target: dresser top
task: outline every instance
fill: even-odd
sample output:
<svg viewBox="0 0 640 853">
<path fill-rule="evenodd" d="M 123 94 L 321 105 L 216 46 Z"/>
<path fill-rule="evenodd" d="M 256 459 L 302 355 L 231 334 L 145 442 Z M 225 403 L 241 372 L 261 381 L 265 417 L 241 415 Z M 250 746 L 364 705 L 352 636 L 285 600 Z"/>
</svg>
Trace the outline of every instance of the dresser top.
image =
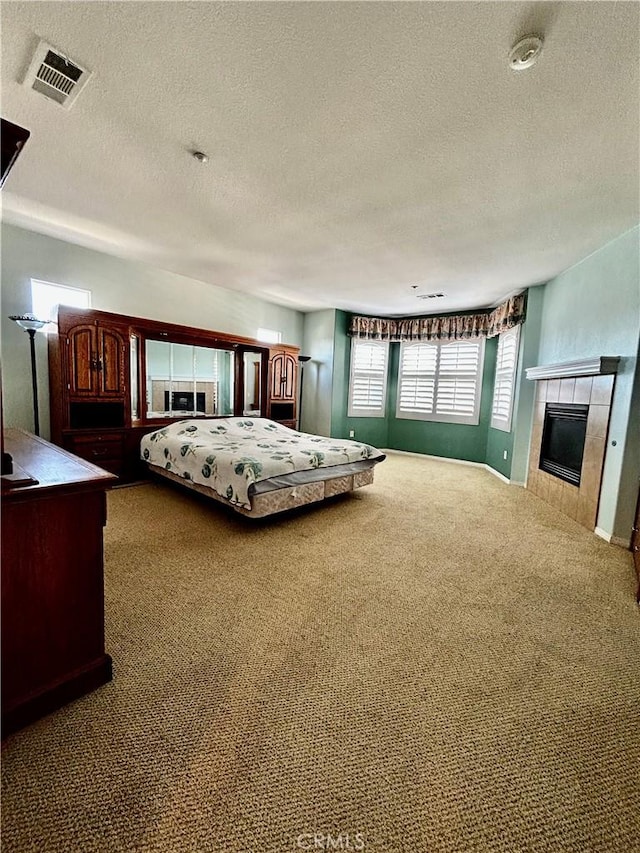
<svg viewBox="0 0 640 853">
<path fill-rule="evenodd" d="M 12 455 L 14 468 L 18 467 L 38 482 L 20 486 L 11 487 L 10 482 L 3 483 L 3 500 L 17 499 L 27 494 L 33 497 L 52 491 L 102 490 L 110 488 L 118 480 L 116 476 L 62 449 L 39 437 L 22 430 L 8 428 L 4 433 L 4 450 Z"/>
</svg>

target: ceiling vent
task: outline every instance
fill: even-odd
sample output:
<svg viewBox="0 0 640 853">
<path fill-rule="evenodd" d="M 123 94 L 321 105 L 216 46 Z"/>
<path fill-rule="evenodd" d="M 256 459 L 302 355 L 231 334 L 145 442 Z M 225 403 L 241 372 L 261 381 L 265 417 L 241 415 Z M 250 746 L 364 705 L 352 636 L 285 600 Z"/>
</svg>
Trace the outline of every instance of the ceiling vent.
<svg viewBox="0 0 640 853">
<path fill-rule="evenodd" d="M 71 61 L 57 49 L 42 40 L 37 48 L 23 83 L 30 88 L 68 109 L 76 99 L 88 81 L 92 72 Z"/>
<path fill-rule="evenodd" d="M 425 294 L 421 294 L 417 295 L 418 300 L 419 299 L 433 299 L 446 297 L 444 293 L 439 292 L 437 293 Z"/>
</svg>

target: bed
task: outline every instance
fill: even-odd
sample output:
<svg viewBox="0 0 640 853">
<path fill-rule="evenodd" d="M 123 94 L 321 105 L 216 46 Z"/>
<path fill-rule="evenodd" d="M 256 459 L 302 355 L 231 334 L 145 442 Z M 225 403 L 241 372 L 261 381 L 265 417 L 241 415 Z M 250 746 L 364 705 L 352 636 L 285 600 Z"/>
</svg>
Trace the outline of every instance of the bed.
<svg viewBox="0 0 640 853">
<path fill-rule="evenodd" d="M 141 456 L 152 472 L 221 502 L 248 517 L 259 518 L 322 500 L 373 483 L 373 467 L 386 458 L 378 449 L 362 442 L 324 437 L 295 431 L 266 418 L 233 417 L 210 419 L 200 418 L 176 422 L 144 436 L 141 442 Z"/>
</svg>

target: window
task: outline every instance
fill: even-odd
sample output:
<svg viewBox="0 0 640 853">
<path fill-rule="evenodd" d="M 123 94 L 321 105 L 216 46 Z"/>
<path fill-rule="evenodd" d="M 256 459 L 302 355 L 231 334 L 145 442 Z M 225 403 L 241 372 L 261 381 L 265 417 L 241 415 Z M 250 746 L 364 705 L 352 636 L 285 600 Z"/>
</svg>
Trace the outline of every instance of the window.
<svg viewBox="0 0 640 853">
<path fill-rule="evenodd" d="M 519 331 L 521 327 L 517 326 L 507 331 L 502 332 L 499 336 L 491 421 L 491 427 L 497 429 L 510 432 L 514 397 L 516 368 L 518 359 Z"/>
<path fill-rule="evenodd" d="M 258 328 L 256 338 L 260 341 L 272 344 L 278 344 L 282 342 L 282 335 L 281 331 L 264 328 Z"/>
<path fill-rule="evenodd" d="M 352 343 L 348 413 L 348 417 L 385 417 L 388 352 L 389 347 L 387 342 L 362 340 L 353 338 Z"/>
<path fill-rule="evenodd" d="M 457 341 L 449 343 L 405 343 L 401 344 L 397 409 L 397 418 L 424 420 L 466 424 L 477 424 L 479 420 L 482 370 L 484 350 L 484 339 L 469 341 Z"/>
<path fill-rule="evenodd" d="M 60 304 L 79 308 L 91 308 L 91 296 L 90 291 L 82 289 L 31 279 L 32 309 L 33 314 L 39 319 L 52 319 L 55 307 Z M 45 331 L 51 330 L 55 327 L 51 324 L 44 327 Z"/>
</svg>

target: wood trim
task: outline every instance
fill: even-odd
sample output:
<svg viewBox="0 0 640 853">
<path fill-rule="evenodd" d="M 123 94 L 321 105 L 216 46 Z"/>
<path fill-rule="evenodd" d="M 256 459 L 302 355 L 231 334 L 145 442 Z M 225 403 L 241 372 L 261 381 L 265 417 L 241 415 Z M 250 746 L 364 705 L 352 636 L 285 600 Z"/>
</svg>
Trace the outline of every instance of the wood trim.
<svg viewBox="0 0 640 853">
<path fill-rule="evenodd" d="M 94 690 L 112 680 L 112 657 L 104 653 L 97 660 L 69 675 L 54 685 L 46 685 L 42 690 L 14 704 L 2 708 L 2 735 L 3 739 L 14 732 Z"/>
<path fill-rule="evenodd" d="M 542 366 L 531 367 L 526 369 L 526 376 L 528 380 L 537 380 L 613 374 L 617 373 L 620 356 L 599 356 L 596 357 Z"/>
</svg>

